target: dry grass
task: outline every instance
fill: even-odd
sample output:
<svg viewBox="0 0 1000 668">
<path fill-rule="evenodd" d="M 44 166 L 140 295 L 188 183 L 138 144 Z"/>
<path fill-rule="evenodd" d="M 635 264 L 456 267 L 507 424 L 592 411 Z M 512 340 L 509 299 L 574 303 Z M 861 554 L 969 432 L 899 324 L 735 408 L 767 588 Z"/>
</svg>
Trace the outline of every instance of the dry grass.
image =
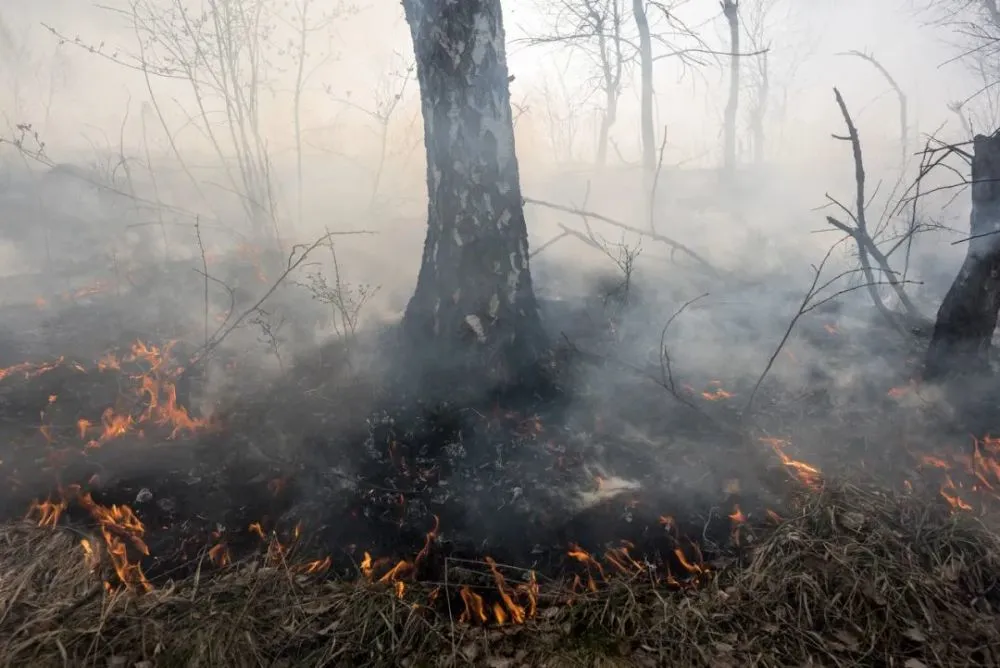
<svg viewBox="0 0 1000 668">
<path fill-rule="evenodd" d="M 639 582 L 617 581 L 569 606 L 558 587 L 543 588 L 537 617 L 523 626 L 486 629 L 458 624 L 443 602 L 431 609 L 422 605 L 433 584 L 412 584 L 401 602 L 388 586 L 311 580 L 284 570 L 245 565 L 163 586 L 146 596 L 106 592 L 81 557 L 78 534 L 14 524 L 0 534 L 0 659 L 3 666 L 460 666 L 809 666 L 890 665 L 904 668 L 1000 665 L 1000 534 L 968 515 L 951 516 L 935 501 L 889 496 L 852 487 L 837 487 L 802 500 L 797 514 L 761 539 L 748 566 L 723 570 L 699 591 L 670 592 Z"/>
</svg>

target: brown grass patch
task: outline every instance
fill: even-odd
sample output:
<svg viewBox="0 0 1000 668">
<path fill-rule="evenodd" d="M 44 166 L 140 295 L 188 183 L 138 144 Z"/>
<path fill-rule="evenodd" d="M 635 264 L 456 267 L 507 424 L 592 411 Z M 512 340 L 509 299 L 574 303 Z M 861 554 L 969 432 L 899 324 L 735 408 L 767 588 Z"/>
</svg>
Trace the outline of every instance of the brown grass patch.
<svg viewBox="0 0 1000 668">
<path fill-rule="evenodd" d="M 439 602 L 432 608 L 423 605 L 435 583 L 411 584 L 400 601 L 391 587 L 311 578 L 246 563 L 164 585 L 147 595 L 107 590 L 83 559 L 79 533 L 10 524 L 0 531 L 0 664 L 7 666 L 455 666 L 806 666 L 894 665 L 907 668 L 1000 665 L 1000 533 L 970 515 L 950 515 L 938 500 L 897 497 L 843 485 L 803 499 L 794 516 L 772 530 L 758 543 L 747 567 L 722 569 L 699 591 L 665 591 L 638 580 L 615 582 L 568 605 L 565 588 L 551 584 L 542 588 L 537 616 L 522 626 L 480 628 L 456 623 L 459 612 Z"/>
</svg>

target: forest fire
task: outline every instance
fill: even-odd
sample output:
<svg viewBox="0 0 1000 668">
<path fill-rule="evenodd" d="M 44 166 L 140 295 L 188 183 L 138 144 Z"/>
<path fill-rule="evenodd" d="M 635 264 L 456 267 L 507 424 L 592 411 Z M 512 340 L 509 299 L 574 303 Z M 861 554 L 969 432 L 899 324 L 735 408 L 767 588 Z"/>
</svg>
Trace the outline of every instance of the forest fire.
<svg viewBox="0 0 1000 668">
<path fill-rule="evenodd" d="M 920 135 L 936 112 L 870 53 L 848 52 L 887 80 L 897 99 L 866 105 L 860 76 L 829 96 L 827 113 L 792 79 L 814 41 L 795 12 L 773 12 L 771 0 L 699 2 L 700 17 L 675 3 L 561 1 L 506 25 L 502 0 L 404 0 L 392 30 L 407 28 L 414 47 L 391 76 L 372 91 L 351 90 L 358 63 L 339 73 L 319 37 L 389 34 L 389 10 L 318 9 L 305 2 L 209 3 L 192 24 L 187 1 L 136 0 L 112 22 L 128 28 L 94 44 L 44 23 L 61 50 L 80 49 L 130 77 L 85 95 L 129 93 L 114 145 L 86 167 L 55 162 L 44 148 L 80 135 L 55 124 L 63 108 L 91 115 L 93 104 L 49 104 L 67 77 L 47 71 L 27 49 L 12 48 L 16 114 L 44 112 L 44 124 L 19 123 L 0 149 L 10 156 L 0 188 L 5 288 L 0 345 L 0 474 L 5 486 L 0 534 L 0 665 L 231 666 L 730 666 L 1000 665 L 1000 444 L 992 398 L 1000 389 L 992 357 L 997 292 L 1000 138 L 967 100 L 953 105 L 939 135 Z M 672 66 L 728 69 L 728 86 L 698 86 L 703 102 L 668 109 L 656 100 Z M 571 49 L 564 69 L 508 70 L 508 39 L 529 48 Z M 929 207 L 969 185 L 969 236 L 944 247 L 953 222 Z M 978 48 L 1000 42 L 1000 17 L 956 0 L 964 34 L 985 24 Z M 831 175 L 823 236 L 801 224 L 825 171 Z M 992 91 L 997 67 L 979 61 L 974 89 Z M 805 143 L 820 123 L 846 151 Z M 962 266 L 948 291 L 936 273 L 951 260 Z M 388 244 L 375 251 L 345 237 L 374 236 Z M 21 45 L 4 12 L 0 38 Z M 888 173 L 894 188 L 873 187 L 875 170 Z M 338 33 L 347 18 L 374 22 Z M 604 108 L 582 115 L 585 97 Z M 715 20 L 721 42 L 701 31 Z M 31 87 L 15 75 L 30 63 Z M 51 155 L 78 156 L 71 144 Z"/>
<path fill-rule="evenodd" d="M 223 426 L 191 415 L 178 401 L 176 381 L 183 368 L 171 360 L 172 344 L 158 346 L 137 340 L 125 354 L 106 353 L 90 369 L 63 359 L 48 364 L 22 364 L 3 370 L 3 379 L 27 382 L 63 367 L 77 374 L 118 374 L 125 380 L 124 393 L 114 405 L 105 407 L 97 424 L 85 417 L 76 418 L 69 430 L 56 423 L 46 440 L 51 448 L 61 444 L 54 434 L 72 431 L 83 452 L 97 453 L 102 447 L 130 435 L 140 438 L 151 430 L 160 430 L 167 440 L 185 441 L 206 436 Z M 619 579 L 639 579 L 670 589 L 697 588 L 718 575 L 703 554 L 703 542 L 685 534 L 673 515 L 656 515 L 661 538 L 638 537 L 641 542 L 620 537 L 592 551 L 572 542 L 564 549 L 570 596 L 601 591 Z M 74 506 L 86 511 L 101 537 L 101 548 L 87 538 L 80 544 L 87 564 L 97 564 L 105 554 L 117 584 L 133 591 L 148 592 L 155 588 L 142 563 L 168 556 L 152 554 L 146 525 L 131 504 L 96 502 L 92 493 L 75 484 L 61 488 L 56 498 L 32 502 L 28 514 L 40 527 L 55 528 Z M 264 521 L 256 520 L 243 525 L 259 542 L 250 548 L 230 533 L 214 530 L 206 538 L 204 557 L 217 569 L 231 568 L 246 560 L 261 557 L 269 567 L 286 568 L 297 575 L 315 577 L 341 572 L 344 565 L 332 552 L 309 555 L 299 547 L 309 534 L 298 521 L 285 539 L 264 529 Z M 463 606 L 460 618 L 469 622 L 520 625 L 537 615 L 538 585 L 535 568 L 523 569 L 524 582 L 509 583 L 497 561 L 487 553 L 477 556 L 493 581 L 490 593 L 470 584 L 455 590 Z M 1000 438 L 975 439 L 971 455 L 919 456 L 924 468 L 942 472 L 940 495 L 955 511 L 973 511 L 963 492 L 995 495 L 1000 483 L 998 460 Z M 442 517 L 431 513 L 432 527 L 424 530 L 420 548 L 403 557 L 378 556 L 376 549 L 369 548 L 354 568 L 360 579 L 373 585 L 388 587 L 402 600 L 413 585 L 448 562 L 440 547 Z M 508 430 L 519 439 L 541 444 L 565 468 L 568 463 L 556 441 L 558 430 L 547 427 L 542 417 L 509 410 L 485 419 L 490 429 Z M 780 513 L 764 506 L 748 513 L 744 502 L 730 503 L 720 535 L 726 535 L 727 550 L 741 551 L 754 530 L 754 516 L 763 517 L 773 526 L 782 523 Z M 826 485 L 818 466 L 790 457 L 788 439 L 761 437 L 796 481 L 816 494 Z M 592 475 L 599 499 L 617 499 L 634 511 L 640 507 L 641 485 L 603 475 Z M 408 460 L 397 439 L 388 440 L 386 464 L 411 478 L 418 472 L 417 459 Z M 265 478 L 266 494 L 278 501 L 295 488 L 295 477 L 287 472 Z M 408 493 L 391 494 L 397 528 L 407 529 Z M 733 396 L 713 382 L 713 390 L 702 395 L 711 401 Z M 61 394 L 46 394 L 47 410 L 62 403 Z M 725 487 L 737 499 L 742 486 L 738 480 L 730 480 Z M 961 472 L 968 484 L 957 482 L 952 473 Z M 176 525 L 156 531 L 178 532 Z M 595 416 L 604 425 L 608 417 Z M 414 479 L 428 479 L 424 472 Z"/>
</svg>

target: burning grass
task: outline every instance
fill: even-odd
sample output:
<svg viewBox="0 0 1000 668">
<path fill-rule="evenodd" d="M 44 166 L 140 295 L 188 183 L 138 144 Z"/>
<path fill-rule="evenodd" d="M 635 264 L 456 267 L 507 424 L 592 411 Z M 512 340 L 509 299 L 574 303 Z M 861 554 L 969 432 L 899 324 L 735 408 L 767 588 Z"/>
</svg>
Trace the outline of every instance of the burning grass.
<svg viewBox="0 0 1000 668">
<path fill-rule="evenodd" d="M 909 668 L 1000 664 L 1000 533 L 966 513 L 953 513 L 940 499 L 909 495 L 891 496 L 874 490 L 828 485 L 823 491 L 806 493 L 784 520 L 759 535 L 744 564 L 716 567 L 694 587 L 658 587 L 649 573 L 610 577 L 591 591 L 572 588 L 572 582 L 539 580 L 536 592 L 527 592 L 500 574 L 504 567 L 485 563 L 478 585 L 463 585 L 462 564 L 448 565 L 442 582 L 405 582 L 367 576 L 361 563 L 358 580 L 322 579 L 303 564 L 257 560 L 240 562 L 215 573 L 197 567 L 193 575 L 142 594 L 105 585 L 98 571 L 115 567 L 102 551 L 99 565 L 80 543 L 94 538 L 65 529 L 19 524 L 5 526 L 0 543 L 0 660 L 5 665 L 177 665 L 200 666 L 342 665 L 347 666 L 562 665 L 790 666 L 901 665 Z M 471 601 L 488 591 L 512 592 L 523 603 L 523 620 L 507 613 L 482 625 Z"/>
</svg>

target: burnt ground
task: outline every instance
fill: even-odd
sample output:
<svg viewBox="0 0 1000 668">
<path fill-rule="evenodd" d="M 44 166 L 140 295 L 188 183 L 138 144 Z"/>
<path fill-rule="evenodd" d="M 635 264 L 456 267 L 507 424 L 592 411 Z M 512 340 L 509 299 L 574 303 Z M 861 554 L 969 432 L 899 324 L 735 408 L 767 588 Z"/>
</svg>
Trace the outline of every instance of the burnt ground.
<svg viewBox="0 0 1000 668">
<path fill-rule="evenodd" d="M 614 574 L 623 546 L 636 569 L 653 572 L 666 589 L 689 589 L 710 574 L 753 563 L 757 542 L 798 511 L 801 499 L 837 478 L 926 499 L 938 510 L 982 517 L 988 522 L 1000 483 L 1000 448 L 984 438 L 991 428 L 989 413 L 956 410 L 917 383 L 920 342 L 902 345 L 861 311 L 829 310 L 802 321 L 780 356 L 793 372 L 776 372 L 762 384 L 750 413 L 743 407 L 758 378 L 726 358 L 732 372 L 726 377 L 698 372 L 699 361 L 674 348 L 669 378 L 649 324 L 679 306 L 646 301 L 630 308 L 601 299 L 544 303 L 557 345 L 550 389 L 526 388 L 499 401 L 484 395 L 450 405 L 427 405 L 395 383 L 386 341 L 393 331 L 301 350 L 277 371 L 248 335 L 214 351 L 209 365 L 187 369 L 187 360 L 198 353 L 198 319 L 183 315 L 187 307 L 154 289 L 131 286 L 47 304 L 7 307 L 0 365 L 10 370 L 0 380 L 4 519 L 17 520 L 37 501 L 65 502 L 59 522 L 86 531 L 96 529 L 93 509 L 78 501 L 87 492 L 100 507 L 128 506 L 142 522 L 148 555 L 128 543 L 128 560 L 140 564 L 155 588 L 279 549 L 281 559 L 302 565 L 327 559 L 320 569 L 329 579 L 387 578 L 392 565 L 407 561 L 407 582 L 490 582 L 487 556 L 512 569 L 506 577 L 525 586 L 529 571 L 546 581 Z M 153 403 L 140 389 L 150 376 L 159 379 L 158 406 L 175 390 L 177 405 L 202 425 L 178 430 L 169 420 L 143 419 Z M 128 432 L 89 448 L 108 407 L 135 420 Z M 753 319 L 737 323 L 740 345 L 773 348 L 785 323 L 771 333 L 756 331 Z M 155 364 L 145 358 L 123 361 L 136 339 L 161 348 L 180 338 Z M 982 584 L 973 596 L 997 606 L 999 593 Z M 464 607 L 458 592 L 451 589 L 438 605 Z M 100 368 L 109 349 L 122 361 L 117 368 Z M 493 590 L 485 594 L 487 609 L 501 600 Z M 84 438 L 78 432 L 81 418 L 93 425 Z M 364 567 L 366 553 L 375 558 L 373 576 Z M 480 564 L 462 575 L 454 564 Z"/>
</svg>

